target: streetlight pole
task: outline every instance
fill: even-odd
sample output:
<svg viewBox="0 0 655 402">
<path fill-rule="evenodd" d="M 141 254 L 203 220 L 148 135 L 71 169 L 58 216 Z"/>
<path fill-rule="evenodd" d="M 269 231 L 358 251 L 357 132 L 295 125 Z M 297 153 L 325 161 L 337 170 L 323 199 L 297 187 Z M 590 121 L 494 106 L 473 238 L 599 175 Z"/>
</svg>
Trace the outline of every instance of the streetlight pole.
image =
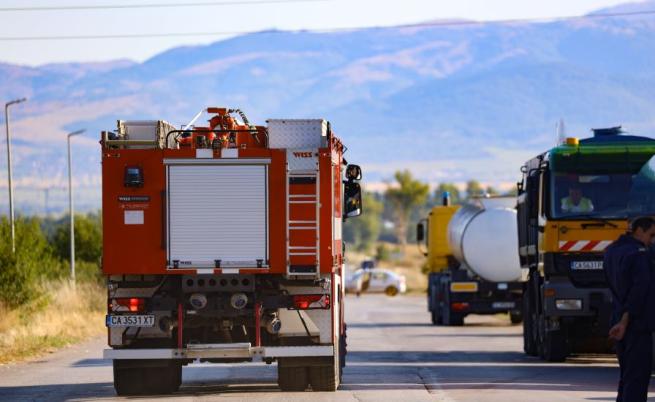
<svg viewBox="0 0 655 402">
<path fill-rule="evenodd" d="M 9 106 L 23 102 L 27 100 L 25 97 L 20 99 L 16 99 L 5 103 L 5 118 L 6 130 L 7 152 L 8 174 L 9 202 L 9 209 L 11 233 L 12 253 L 15 253 L 15 227 L 14 220 L 13 197 L 12 174 L 11 142 L 9 127 L 9 111 L 8 113 Z"/>
<path fill-rule="evenodd" d="M 83 129 L 72 132 L 67 135 L 68 161 L 68 176 L 69 198 L 69 208 L 70 230 L 70 279 L 73 286 L 75 286 L 75 252 L 74 229 L 74 209 L 73 196 L 72 173 L 71 137 L 82 134 L 86 131 Z"/>
</svg>

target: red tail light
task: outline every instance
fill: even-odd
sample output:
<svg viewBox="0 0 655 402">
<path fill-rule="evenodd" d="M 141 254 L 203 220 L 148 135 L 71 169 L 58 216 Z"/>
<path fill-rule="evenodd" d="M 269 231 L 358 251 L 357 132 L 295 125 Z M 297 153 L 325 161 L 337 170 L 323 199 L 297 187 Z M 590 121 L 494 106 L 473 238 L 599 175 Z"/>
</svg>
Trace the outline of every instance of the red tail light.
<svg viewBox="0 0 655 402">
<path fill-rule="evenodd" d="M 295 308 L 300 310 L 311 309 L 330 309 L 330 296 L 326 294 L 312 294 L 310 295 L 293 295 L 293 303 Z"/>
<path fill-rule="evenodd" d="M 145 309 L 145 299 L 141 298 L 116 298 L 118 299 L 113 299 L 109 306 L 111 311 L 120 311 L 139 312 L 143 312 Z"/>
<path fill-rule="evenodd" d="M 469 303 L 463 302 L 454 302 L 456 303 L 451 303 L 451 309 L 456 312 L 459 312 L 464 311 L 469 309 Z"/>
</svg>

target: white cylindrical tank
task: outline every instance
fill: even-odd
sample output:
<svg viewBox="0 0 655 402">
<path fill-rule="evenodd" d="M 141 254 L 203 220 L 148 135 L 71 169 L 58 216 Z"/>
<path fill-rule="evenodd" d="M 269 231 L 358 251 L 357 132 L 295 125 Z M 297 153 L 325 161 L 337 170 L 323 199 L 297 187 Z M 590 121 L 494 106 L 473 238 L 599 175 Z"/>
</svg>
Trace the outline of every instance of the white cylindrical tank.
<svg viewBox="0 0 655 402">
<path fill-rule="evenodd" d="M 453 216 L 448 227 L 448 241 L 454 256 L 462 263 L 475 273 L 487 281 L 496 282 L 505 282 L 516 281 L 521 278 L 521 269 L 518 252 L 518 241 L 517 222 L 515 206 L 517 200 L 513 197 L 500 197 L 498 198 L 485 198 L 479 199 L 474 203 L 463 205 Z"/>
</svg>

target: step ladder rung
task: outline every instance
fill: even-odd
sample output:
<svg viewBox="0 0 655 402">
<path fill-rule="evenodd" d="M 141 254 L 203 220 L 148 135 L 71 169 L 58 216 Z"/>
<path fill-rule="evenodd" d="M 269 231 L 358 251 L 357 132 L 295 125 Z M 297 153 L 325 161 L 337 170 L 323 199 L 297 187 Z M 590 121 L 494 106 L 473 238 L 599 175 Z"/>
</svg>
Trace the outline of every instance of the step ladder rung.
<svg viewBox="0 0 655 402">
<path fill-rule="evenodd" d="M 287 171 L 289 177 L 317 177 L 318 175 L 318 171 L 314 170 L 296 170 L 292 171 Z"/>
<path fill-rule="evenodd" d="M 289 255 L 292 256 L 315 256 L 318 254 L 315 252 L 289 252 Z"/>
<path fill-rule="evenodd" d="M 289 200 L 289 203 L 292 204 L 317 204 L 318 202 L 319 201 L 313 200 L 314 201 L 306 200 Z"/>
</svg>

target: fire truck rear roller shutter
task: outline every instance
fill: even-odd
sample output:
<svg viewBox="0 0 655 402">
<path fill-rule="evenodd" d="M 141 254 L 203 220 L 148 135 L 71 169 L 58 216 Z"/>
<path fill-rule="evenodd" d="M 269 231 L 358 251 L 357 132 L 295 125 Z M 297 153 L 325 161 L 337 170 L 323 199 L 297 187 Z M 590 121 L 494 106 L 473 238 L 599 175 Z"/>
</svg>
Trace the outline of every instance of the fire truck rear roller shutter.
<svg viewBox="0 0 655 402">
<path fill-rule="evenodd" d="M 215 266 L 215 261 L 220 260 L 222 267 L 235 266 L 257 266 L 257 260 L 268 261 L 268 232 L 267 167 L 263 165 L 169 165 L 168 170 L 168 223 L 169 233 L 168 252 L 170 261 L 178 261 L 179 268 L 190 267 Z"/>
</svg>

